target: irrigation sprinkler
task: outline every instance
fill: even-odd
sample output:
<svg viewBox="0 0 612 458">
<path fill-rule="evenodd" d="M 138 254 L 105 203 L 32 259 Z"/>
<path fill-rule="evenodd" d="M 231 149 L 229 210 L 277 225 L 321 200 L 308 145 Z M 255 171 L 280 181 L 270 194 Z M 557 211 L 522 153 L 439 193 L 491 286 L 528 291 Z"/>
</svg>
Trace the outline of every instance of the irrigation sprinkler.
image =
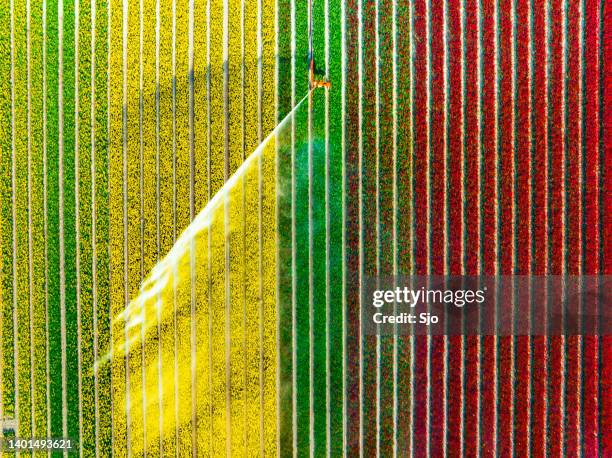
<svg viewBox="0 0 612 458">
<path fill-rule="evenodd" d="M 313 0 L 309 0 L 309 68 L 309 89 L 322 88 L 331 89 L 331 82 L 325 77 L 322 79 L 317 79 L 315 69 L 316 69 L 315 64 L 313 44 L 313 19 L 312 14 Z"/>
</svg>

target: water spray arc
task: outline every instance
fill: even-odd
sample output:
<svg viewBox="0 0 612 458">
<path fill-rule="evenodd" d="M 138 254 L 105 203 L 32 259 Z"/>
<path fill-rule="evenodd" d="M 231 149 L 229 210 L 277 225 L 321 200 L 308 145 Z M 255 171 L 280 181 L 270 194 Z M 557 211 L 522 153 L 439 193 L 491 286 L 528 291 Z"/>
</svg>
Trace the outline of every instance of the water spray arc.
<svg viewBox="0 0 612 458">
<path fill-rule="evenodd" d="M 249 156 L 183 232 L 167 255 L 153 268 L 142 284 L 138 294 L 114 319 L 113 326 L 126 331 L 116 335 L 110 352 L 96 362 L 96 371 L 111 361 L 115 364 L 125 358 L 133 358 L 133 350 L 158 348 L 159 333 L 172 333 L 174 329 L 189 329 L 192 317 L 190 311 L 195 299 L 196 326 L 200 329 L 214 328 L 212 334 L 222 335 L 214 329 L 222 329 L 227 320 L 244 320 L 239 316 L 229 316 L 209 299 L 222 286 L 228 275 L 235 275 L 236 267 L 227 268 L 225 246 L 241 239 L 243 231 L 262 231 L 261 237 L 266 240 L 261 254 L 265 267 L 273 275 L 232 277 L 232 288 L 253 289 L 273 278 L 274 264 L 264 259 L 274 259 L 276 231 L 275 219 L 277 192 L 275 185 L 277 153 L 291 146 L 291 129 L 298 113 L 308 108 L 309 91 Z M 265 329 L 260 341 L 262 362 L 253 363 L 254 370 L 260 372 L 262 384 L 244 385 L 241 377 L 228 383 L 223 372 L 248 364 L 241 354 L 227 358 L 219 357 L 229 344 L 230 348 L 242 345 L 231 336 L 229 341 L 209 336 L 211 345 L 199 345 L 195 357 L 188 348 L 163 347 L 160 358 L 164 367 L 169 367 L 174 359 L 180 362 L 175 374 L 171 371 L 160 375 L 160 387 L 154 384 L 145 388 L 145 393 L 132 391 L 127 399 L 120 392 L 115 398 L 116 408 L 128 410 L 143 403 L 164 406 L 174 391 L 175 385 L 190 386 L 192 369 L 196 374 L 196 379 L 208 381 L 195 387 L 197 403 L 194 407 L 189 399 L 178 398 L 178 415 L 170 409 L 163 409 L 161 435 L 168 436 L 179 430 L 192 428 L 192 409 L 211 415 L 209 422 L 228 438 L 243 434 L 233 428 L 225 428 L 227 417 L 233 418 L 234 413 L 250 411 L 248 390 L 258 391 L 261 398 L 261 414 L 275 416 L 276 404 L 276 301 L 260 299 L 262 325 Z M 263 435 L 267 444 L 276 441 L 275 422 L 265 421 Z M 143 363 L 143 371 L 153 378 L 158 372 L 158 362 Z M 207 288 L 207 294 L 195 297 L 190 293 L 195 286 Z M 159 441 L 156 430 L 147 436 L 147 442 Z M 260 260 L 256 257 L 239 261 L 248 264 L 257 264 Z M 248 214 L 248 208 L 257 208 L 261 204 L 261 214 Z M 198 450 L 206 452 L 209 445 L 197 444 Z M 227 409 L 226 396 L 230 397 L 232 409 Z"/>
</svg>

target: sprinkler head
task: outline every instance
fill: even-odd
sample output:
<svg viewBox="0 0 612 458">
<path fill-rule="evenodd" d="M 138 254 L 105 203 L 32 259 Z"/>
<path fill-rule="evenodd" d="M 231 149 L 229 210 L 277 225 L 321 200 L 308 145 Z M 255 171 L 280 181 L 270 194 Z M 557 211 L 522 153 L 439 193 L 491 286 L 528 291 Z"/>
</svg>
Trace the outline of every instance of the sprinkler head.
<svg viewBox="0 0 612 458">
<path fill-rule="evenodd" d="M 321 80 L 316 78 L 316 68 L 314 60 L 314 56 L 310 55 L 309 76 L 309 83 L 310 89 L 322 88 L 331 89 L 331 82 L 325 78 Z"/>
<path fill-rule="evenodd" d="M 320 80 L 313 79 L 310 83 L 312 89 L 318 88 L 322 88 L 331 89 L 331 82 L 327 80 Z"/>
</svg>

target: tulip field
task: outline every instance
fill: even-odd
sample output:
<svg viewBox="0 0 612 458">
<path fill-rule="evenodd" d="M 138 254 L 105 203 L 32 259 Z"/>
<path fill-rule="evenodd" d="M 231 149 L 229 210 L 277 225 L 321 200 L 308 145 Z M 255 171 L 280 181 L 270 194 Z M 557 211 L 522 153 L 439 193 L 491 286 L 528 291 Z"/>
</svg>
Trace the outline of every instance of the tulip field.
<svg viewBox="0 0 612 458">
<path fill-rule="evenodd" d="M 44 451 L 51 456 L 500 456 L 612 456 L 612 341 L 609 335 L 366 335 L 363 320 L 365 282 L 391 275 L 597 275 L 604 312 L 612 266 L 610 103 L 610 6 L 600 0 L 302 0 L 2 0 L 0 11 L 0 423 L 0 456 L 14 455 L 4 447 L 10 438 L 69 438 L 73 449 Z M 325 87 L 310 88 L 309 70 Z M 534 324 L 543 318 L 525 309 Z M 21 449 L 20 457 L 39 453 Z"/>
</svg>

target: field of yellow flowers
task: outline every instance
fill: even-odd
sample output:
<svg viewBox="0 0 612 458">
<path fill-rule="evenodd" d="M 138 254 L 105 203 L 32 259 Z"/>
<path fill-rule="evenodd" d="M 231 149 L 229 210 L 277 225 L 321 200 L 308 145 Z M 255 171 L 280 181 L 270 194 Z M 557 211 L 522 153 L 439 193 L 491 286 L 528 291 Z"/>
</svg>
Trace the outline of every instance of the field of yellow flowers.
<svg viewBox="0 0 612 458">
<path fill-rule="evenodd" d="M 1 347 L 0 368 L 0 409 L 3 437 L 70 437 L 84 456 L 102 456 L 112 447 L 118 454 L 179 456 L 194 446 L 203 452 L 257 450 L 274 453 L 276 449 L 275 173 L 274 162 L 262 163 L 257 175 L 244 182 L 239 201 L 224 218 L 236 226 L 230 238 L 211 232 L 194 251 L 189 288 L 177 289 L 164 318 L 155 311 L 142 317 L 152 327 L 138 326 L 139 340 L 126 355 L 114 350 L 132 331 L 118 318 L 138 292 L 149 271 L 168 253 L 185 228 L 275 126 L 275 2 L 190 1 L 30 2 L 18 0 L 0 6 L 1 135 L 0 276 Z"/>
</svg>

